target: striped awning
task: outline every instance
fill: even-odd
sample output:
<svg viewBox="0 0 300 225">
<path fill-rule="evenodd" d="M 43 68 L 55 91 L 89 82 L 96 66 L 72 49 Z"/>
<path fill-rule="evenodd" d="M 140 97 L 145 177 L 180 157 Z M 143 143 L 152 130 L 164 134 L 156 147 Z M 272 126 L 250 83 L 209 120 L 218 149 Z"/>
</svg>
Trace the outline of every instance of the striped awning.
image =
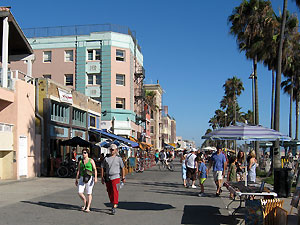
<svg viewBox="0 0 300 225">
<path fill-rule="evenodd" d="M 215 130 L 203 136 L 202 135 L 202 139 L 221 140 L 242 140 L 257 141 L 262 140 L 260 141 L 276 140 L 278 139 L 282 141 L 287 141 L 291 140 L 291 138 L 279 132 L 272 129 L 260 126 L 255 126 L 244 124 L 238 124 L 240 125 L 230 126 L 226 127 Z"/>
</svg>

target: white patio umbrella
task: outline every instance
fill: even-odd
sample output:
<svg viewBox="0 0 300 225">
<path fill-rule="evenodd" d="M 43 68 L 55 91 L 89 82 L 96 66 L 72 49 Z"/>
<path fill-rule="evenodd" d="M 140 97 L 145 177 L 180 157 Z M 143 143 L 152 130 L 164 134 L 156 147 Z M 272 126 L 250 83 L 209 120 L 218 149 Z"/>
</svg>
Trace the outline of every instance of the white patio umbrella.
<svg viewBox="0 0 300 225">
<path fill-rule="evenodd" d="M 227 126 L 229 127 L 224 127 L 213 131 L 203 136 L 202 135 L 202 139 L 221 140 L 229 140 L 262 141 L 275 141 L 273 140 L 289 141 L 292 139 L 291 138 L 279 132 L 272 129 L 268 128 L 258 125 L 249 125 L 241 123 L 242 124 Z M 245 186 L 247 186 L 247 169 L 246 172 Z"/>
</svg>

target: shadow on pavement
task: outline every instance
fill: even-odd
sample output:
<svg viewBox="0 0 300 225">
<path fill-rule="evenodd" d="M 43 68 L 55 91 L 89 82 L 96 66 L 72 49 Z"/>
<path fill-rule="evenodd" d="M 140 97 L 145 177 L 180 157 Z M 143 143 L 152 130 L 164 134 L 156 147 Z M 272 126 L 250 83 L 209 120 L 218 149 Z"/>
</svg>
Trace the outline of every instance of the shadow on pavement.
<svg viewBox="0 0 300 225">
<path fill-rule="evenodd" d="M 143 211 L 144 210 L 158 211 L 172 209 L 176 208 L 169 204 L 165 204 L 149 202 L 128 202 L 124 201 L 126 202 L 119 202 L 118 207 L 119 209 L 130 210 L 139 210 Z M 112 205 L 109 203 L 105 203 L 106 206 L 109 207 Z"/>
<path fill-rule="evenodd" d="M 230 216 L 222 215 L 217 207 L 209 206 L 185 205 L 184 210 L 184 212 L 182 217 L 181 224 L 215 224 L 213 225 L 222 224 L 231 224 L 229 225 L 237 224 L 238 222 L 235 218 L 234 216 Z"/>
<path fill-rule="evenodd" d="M 143 185 L 148 186 L 163 187 L 182 187 L 183 185 L 178 183 L 174 183 L 158 182 L 132 182 L 128 181 L 127 183 L 130 185 L 139 185 L 137 186 Z"/>
<path fill-rule="evenodd" d="M 59 210 L 63 209 L 66 210 L 70 210 L 81 211 L 81 207 L 77 205 L 66 204 L 62 203 L 45 202 L 37 201 L 39 202 L 26 201 L 22 201 L 20 202 L 30 204 L 42 206 L 45 207 L 47 207 L 55 209 L 59 209 Z M 106 210 L 103 210 L 95 208 L 91 208 L 91 211 L 99 212 L 108 214 L 110 213 Z"/>
</svg>

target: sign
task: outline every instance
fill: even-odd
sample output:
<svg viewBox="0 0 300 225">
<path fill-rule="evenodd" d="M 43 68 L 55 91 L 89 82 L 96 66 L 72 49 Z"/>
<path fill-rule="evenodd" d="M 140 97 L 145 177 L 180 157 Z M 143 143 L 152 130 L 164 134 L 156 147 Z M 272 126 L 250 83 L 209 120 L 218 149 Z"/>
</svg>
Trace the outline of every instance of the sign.
<svg viewBox="0 0 300 225">
<path fill-rule="evenodd" d="M 59 95 L 60 101 L 65 103 L 72 104 L 73 104 L 72 93 L 68 91 L 58 88 Z"/>
<path fill-rule="evenodd" d="M 63 137 L 68 138 L 68 128 L 62 127 L 51 125 L 50 126 L 50 136 L 53 137 Z"/>
</svg>

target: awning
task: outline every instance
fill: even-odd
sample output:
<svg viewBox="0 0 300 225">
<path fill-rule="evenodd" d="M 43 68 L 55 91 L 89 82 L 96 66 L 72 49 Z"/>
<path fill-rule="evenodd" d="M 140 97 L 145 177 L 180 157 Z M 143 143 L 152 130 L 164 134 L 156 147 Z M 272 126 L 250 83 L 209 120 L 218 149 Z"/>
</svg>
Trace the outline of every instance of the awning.
<svg viewBox="0 0 300 225">
<path fill-rule="evenodd" d="M 171 149 L 173 149 L 176 148 L 171 145 L 164 143 L 164 148 Z"/>
<path fill-rule="evenodd" d="M 117 135 L 101 130 L 90 128 L 90 130 L 98 133 L 101 134 L 101 137 L 108 138 L 115 140 L 117 140 L 131 146 L 132 147 L 138 147 L 139 145 L 138 143 L 127 139 Z"/>
</svg>

